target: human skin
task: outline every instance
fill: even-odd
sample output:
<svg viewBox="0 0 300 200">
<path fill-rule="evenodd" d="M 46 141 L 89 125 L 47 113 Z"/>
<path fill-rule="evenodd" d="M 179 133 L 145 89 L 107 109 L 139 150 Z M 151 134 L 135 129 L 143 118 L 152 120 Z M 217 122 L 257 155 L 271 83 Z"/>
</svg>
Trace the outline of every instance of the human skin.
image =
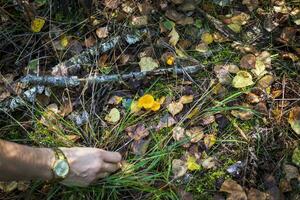
<svg viewBox="0 0 300 200">
<path fill-rule="evenodd" d="M 55 160 L 54 150 L 47 148 L 37 148 L 6 141 L 0 139 L 0 181 L 11 181 L 40 180 L 47 181 L 53 179 L 52 167 Z M 66 156 L 70 167 L 70 171 L 66 178 L 62 182 L 63 184 L 71 186 L 80 186 L 84 187 L 116 171 L 120 168 L 121 157 L 120 153 L 107 151 L 97 148 L 77 147 L 72 148 L 60 148 Z"/>
</svg>

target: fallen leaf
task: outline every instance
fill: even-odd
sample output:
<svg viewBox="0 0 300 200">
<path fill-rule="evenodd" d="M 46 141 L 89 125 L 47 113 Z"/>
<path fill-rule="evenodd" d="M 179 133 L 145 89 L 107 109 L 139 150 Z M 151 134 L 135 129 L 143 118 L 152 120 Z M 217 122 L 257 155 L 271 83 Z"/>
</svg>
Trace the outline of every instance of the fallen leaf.
<svg viewBox="0 0 300 200">
<path fill-rule="evenodd" d="M 140 69 L 141 67 L 141 72 L 144 72 L 151 71 L 159 67 L 158 64 L 153 58 L 149 57 L 142 57 L 139 63 Z"/>
<path fill-rule="evenodd" d="M 248 191 L 247 198 L 248 196 L 248 200 L 267 200 L 268 196 L 267 194 L 258 190 L 254 188 L 252 188 Z"/>
<path fill-rule="evenodd" d="M 144 124 L 135 124 L 137 125 L 133 125 L 126 128 L 125 130 L 130 138 L 136 140 L 140 140 L 148 136 L 149 134 L 149 132 L 147 128 L 145 128 Z"/>
<path fill-rule="evenodd" d="M 252 104 L 259 103 L 260 101 L 259 96 L 258 96 L 255 94 L 250 92 L 248 93 L 247 93 L 246 97 L 246 101 Z"/>
<path fill-rule="evenodd" d="M 192 102 L 193 102 L 194 96 L 192 95 L 186 95 L 182 96 L 179 100 L 180 103 L 184 104 L 188 104 Z"/>
<path fill-rule="evenodd" d="M 206 113 L 202 118 L 201 116 L 200 123 L 203 127 L 204 126 L 211 124 L 214 122 L 215 122 L 215 118 L 213 114 L 209 113 Z"/>
<path fill-rule="evenodd" d="M 252 73 L 258 77 L 265 74 L 267 72 L 265 71 L 266 67 L 265 64 L 261 61 L 260 60 L 256 60 L 255 67 L 255 68 L 251 70 Z"/>
<path fill-rule="evenodd" d="M 62 116 L 63 117 L 67 116 L 68 115 L 73 111 L 73 106 L 71 102 L 69 101 L 64 102 L 61 106 L 60 106 L 58 114 Z"/>
<path fill-rule="evenodd" d="M 251 54 L 247 54 L 243 56 L 240 61 L 240 65 L 242 69 L 254 69 L 255 67 L 256 62 L 256 58 L 255 55 Z"/>
<path fill-rule="evenodd" d="M 213 157 L 209 157 L 205 159 L 204 159 L 201 164 L 204 169 L 209 169 L 216 168 L 216 159 Z"/>
<path fill-rule="evenodd" d="M 285 174 L 285 178 L 290 182 L 292 179 L 296 179 L 300 178 L 300 176 L 298 168 L 292 165 L 286 164 L 283 165 L 283 170 Z"/>
<path fill-rule="evenodd" d="M 45 20 L 41 18 L 35 18 L 31 23 L 31 28 L 32 32 L 33 32 L 37 33 L 40 32 L 43 27 L 45 23 Z"/>
<path fill-rule="evenodd" d="M 167 114 L 163 116 L 160 120 L 156 128 L 156 130 L 161 130 L 163 128 L 171 127 L 177 123 L 177 122 L 173 117 L 168 114 Z"/>
<path fill-rule="evenodd" d="M 95 45 L 96 41 L 94 37 L 92 36 L 87 37 L 89 38 L 85 38 L 84 42 L 84 46 L 87 48 L 89 48 Z"/>
<path fill-rule="evenodd" d="M 102 39 L 108 37 L 109 31 L 108 33 L 108 28 L 106 25 L 105 27 L 101 27 L 96 29 L 96 34 L 99 39 Z"/>
<path fill-rule="evenodd" d="M 140 156 L 144 155 L 146 152 L 150 143 L 150 139 L 151 141 L 150 137 L 149 139 L 145 140 L 144 139 L 138 140 L 133 141 L 131 146 L 132 148 L 133 154 Z"/>
<path fill-rule="evenodd" d="M 121 0 L 105 0 L 104 3 L 104 5 L 108 8 L 113 9 L 117 9 L 121 2 L 119 1 Z"/>
<path fill-rule="evenodd" d="M 177 141 L 182 141 L 185 137 L 185 129 L 181 127 L 179 127 L 179 126 L 172 129 L 173 133 L 172 135 L 174 140 Z"/>
<path fill-rule="evenodd" d="M 198 44 L 195 48 L 196 51 L 202 53 L 204 53 L 208 51 L 208 45 L 202 42 Z"/>
<path fill-rule="evenodd" d="M 205 145 L 208 149 L 212 147 L 216 142 L 216 135 L 214 134 L 207 134 L 209 135 L 205 135 L 204 139 L 204 143 Z"/>
<path fill-rule="evenodd" d="M 144 26 L 148 24 L 148 19 L 147 15 L 143 15 L 145 16 L 133 16 L 132 19 L 131 24 L 136 27 L 139 27 Z"/>
<path fill-rule="evenodd" d="M 221 192 L 225 192 L 229 194 L 227 198 L 227 200 L 247 200 L 247 197 L 245 192 L 241 186 L 235 181 L 230 179 L 226 179 L 221 186 L 220 190 Z"/>
<path fill-rule="evenodd" d="M 242 29 L 241 25 L 235 24 L 232 23 L 232 24 L 227 25 L 229 29 L 230 28 L 233 32 L 237 33 L 240 33 Z"/>
<path fill-rule="evenodd" d="M 167 107 L 167 109 L 172 115 L 173 116 L 174 116 L 181 112 L 183 109 L 183 104 L 180 102 L 174 102 L 170 103 Z"/>
<path fill-rule="evenodd" d="M 253 85 L 255 83 L 252 81 L 252 77 L 251 74 L 246 71 L 239 71 L 235 77 L 233 79 L 232 83 L 233 87 L 238 88 L 242 88 Z"/>
<path fill-rule="evenodd" d="M 252 119 L 254 115 L 252 111 L 251 113 L 251 110 L 232 110 L 231 113 L 233 116 L 237 118 L 245 121 L 248 120 Z"/>
<path fill-rule="evenodd" d="M 196 162 L 196 158 L 192 156 L 188 156 L 187 161 L 187 168 L 188 170 L 193 171 L 200 170 L 201 168 L 201 166 Z"/>
<path fill-rule="evenodd" d="M 9 193 L 12 192 L 17 189 L 18 185 L 18 182 L 14 181 L 10 182 L 0 182 L 0 192 L 1 190 L 5 193 Z"/>
<path fill-rule="evenodd" d="M 291 126 L 291 127 L 295 132 L 296 133 L 299 135 L 300 135 L 300 107 L 298 106 L 293 108 L 292 108 L 290 112 L 289 111 L 289 116 L 288 121 Z"/>
<path fill-rule="evenodd" d="M 118 122 L 119 121 L 121 116 L 120 113 L 120 112 L 117 108 L 113 108 L 113 110 L 112 108 L 108 115 L 105 116 L 105 120 L 110 123 L 114 124 Z"/>
<path fill-rule="evenodd" d="M 257 84 L 258 86 L 259 87 L 263 89 L 265 89 L 272 85 L 272 84 L 274 81 L 274 77 L 271 75 L 266 75 L 260 79 Z"/>
<path fill-rule="evenodd" d="M 142 109 L 138 107 L 138 102 L 136 101 L 132 101 L 130 105 L 130 112 L 136 114 Z"/>
<path fill-rule="evenodd" d="M 179 159 L 174 159 L 172 162 L 172 172 L 174 176 L 175 179 L 181 177 L 185 175 L 187 171 L 187 166 L 185 162 Z"/>
<path fill-rule="evenodd" d="M 202 34 L 201 38 L 202 42 L 206 44 L 207 45 L 211 44 L 213 41 L 213 37 L 210 33 L 206 32 Z"/>
<path fill-rule="evenodd" d="M 242 3 L 242 4 L 247 6 L 248 10 L 252 12 L 254 10 L 257 8 L 258 8 L 259 4 L 259 1 L 257 0 L 243 0 Z"/>
<path fill-rule="evenodd" d="M 60 39 L 60 45 L 64 48 L 66 48 L 69 44 L 69 38 L 65 35 L 63 35 Z"/>
<path fill-rule="evenodd" d="M 176 22 L 185 17 L 184 16 L 184 15 L 180 13 L 175 10 L 171 9 L 169 9 L 165 12 L 165 16 L 171 20 Z"/>
<path fill-rule="evenodd" d="M 179 40 L 179 35 L 176 30 L 174 26 L 172 30 L 169 34 L 168 37 L 170 37 L 169 42 L 171 45 L 175 47 L 177 43 Z"/>
<path fill-rule="evenodd" d="M 193 127 L 193 128 L 186 130 L 185 134 L 190 138 L 190 142 L 192 143 L 196 143 L 200 141 L 204 136 L 204 132 L 203 132 L 202 128 L 198 127 Z"/>
<path fill-rule="evenodd" d="M 123 99 L 122 97 L 118 96 L 114 95 L 116 96 L 113 96 L 109 99 L 108 104 L 113 105 L 117 105 L 121 103 Z"/>
</svg>

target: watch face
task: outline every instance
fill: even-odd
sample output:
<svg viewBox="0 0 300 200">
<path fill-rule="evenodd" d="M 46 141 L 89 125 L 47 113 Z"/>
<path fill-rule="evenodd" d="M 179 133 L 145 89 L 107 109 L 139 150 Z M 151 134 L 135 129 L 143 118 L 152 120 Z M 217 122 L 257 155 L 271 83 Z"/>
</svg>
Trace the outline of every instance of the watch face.
<svg viewBox="0 0 300 200">
<path fill-rule="evenodd" d="M 59 177 L 64 178 L 69 172 L 69 167 L 68 163 L 64 160 L 58 160 L 55 164 L 53 169 L 54 169 L 55 174 Z"/>
</svg>

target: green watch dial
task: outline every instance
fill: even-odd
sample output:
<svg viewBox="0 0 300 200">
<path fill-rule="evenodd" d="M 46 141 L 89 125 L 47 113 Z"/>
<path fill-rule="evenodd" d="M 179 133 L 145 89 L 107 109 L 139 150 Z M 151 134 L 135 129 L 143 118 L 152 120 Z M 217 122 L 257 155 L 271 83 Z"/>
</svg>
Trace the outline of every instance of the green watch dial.
<svg viewBox="0 0 300 200">
<path fill-rule="evenodd" d="M 53 169 L 56 175 L 61 178 L 65 178 L 69 172 L 69 166 L 66 160 L 58 160 L 54 165 Z"/>
</svg>

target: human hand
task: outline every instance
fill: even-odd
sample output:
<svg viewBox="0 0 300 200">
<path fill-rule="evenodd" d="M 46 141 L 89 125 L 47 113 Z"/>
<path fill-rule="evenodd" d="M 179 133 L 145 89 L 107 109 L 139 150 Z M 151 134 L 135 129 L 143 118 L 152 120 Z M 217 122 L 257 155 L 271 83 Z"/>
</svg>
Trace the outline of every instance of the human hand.
<svg viewBox="0 0 300 200">
<path fill-rule="evenodd" d="M 85 187 L 99 179 L 107 176 L 111 173 L 117 171 L 120 167 L 120 162 L 122 158 L 120 154 L 116 152 L 111 152 L 96 148 L 85 148 L 76 147 L 72 148 L 60 148 L 65 155 L 68 161 L 70 167 L 70 171 L 67 177 L 61 182 L 64 184 L 70 186 L 80 186 Z"/>
</svg>

